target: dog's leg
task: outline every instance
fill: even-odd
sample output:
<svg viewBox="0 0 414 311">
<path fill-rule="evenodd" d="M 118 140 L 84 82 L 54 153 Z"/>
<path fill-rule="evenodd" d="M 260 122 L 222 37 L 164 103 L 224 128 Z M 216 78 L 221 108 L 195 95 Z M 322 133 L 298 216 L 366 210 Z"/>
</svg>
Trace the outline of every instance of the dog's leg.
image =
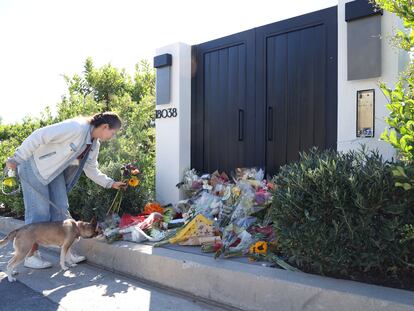
<svg viewBox="0 0 414 311">
<path fill-rule="evenodd" d="M 66 254 L 65 245 L 62 245 L 61 249 L 60 260 L 60 265 L 62 269 L 63 270 L 67 270 L 68 268 L 65 264 L 65 260 Z"/>
<path fill-rule="evenodd" d="M 33 244 L 28 254 L 27 253 L 27 257 L 29 257 L 33 256 L 35 252 L 36 252 L 38 248 L 37 244 Z"/>
<path fill-rule="evenodd" d="M 16 264 L 16 256 L 13 256 L 11 260 L 8 263 L 7 267 L 6 272 L 8 279 L 9 282 L 13 282 L 16 281 L 16 278 L 13 277 L 13 270 Z"/>
<path fill-rule="evenodd" d="M 61 248 L 60 263 L 61 267 L 63 270 L 67 270 L 69 268 L 65 265 L 65 261 L 67 257 L 69 250 L 74 240 L 72 239 L 64 242 Z"/>
<path fill-rule="evenodd" d="M 8 263 L 6 272 L 8 277 L 8 280 L 11 282 L 17 281 L 15 280 L 17 279 L 12 276 L 16 274 L 14 268 L 24 260 L 26 254 L 17 250 L 16 250 L 15 254 L 12 258 Z"/>
<path fill-rule="evenodd" d="M 75 267 L 78 265 L 74 262 L 73 257 L 73 256 L 71 252 L 71 248 L 69 248 L 66 255 L 66 262 L 68 263 L 70 267 Z"/>
<path fill-rule="evenodd" d="M 25 242 L 18 239 L 15 239 L 13 243 L 14 248 L 15 250 L 14 255 L 8 263 L 6 271 L 7 276 L 8 276 L 8 281 L 13 282 L 17 279 L 12 276 L 17 274 L 17 272 L 13 269 L 22 262 L 25 258 L 28 253 L 29 253 L 31 245 L 26 243 Z"/>
</svg>

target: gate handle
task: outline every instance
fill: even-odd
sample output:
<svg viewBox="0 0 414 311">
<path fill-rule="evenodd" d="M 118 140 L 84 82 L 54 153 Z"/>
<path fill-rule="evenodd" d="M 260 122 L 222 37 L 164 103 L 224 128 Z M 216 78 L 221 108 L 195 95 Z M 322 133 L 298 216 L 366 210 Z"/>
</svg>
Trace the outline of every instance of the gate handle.
<svg viewBox="0 0 414 311">
<path fill-rule="evenodd" d="M 239 109 L 238 114 L 239 119 L 238 130 L 238 139 L 239 141 L 243 141 L 244 137 L 244 111 L 243 109 Z"/>
<path fill-rule="evenodd" d="M 268 107 L 267 122 L 267 131 L 268 141 L 272 141 L 273 139 L 273 109 L 272 107 Z"/>
</svg>

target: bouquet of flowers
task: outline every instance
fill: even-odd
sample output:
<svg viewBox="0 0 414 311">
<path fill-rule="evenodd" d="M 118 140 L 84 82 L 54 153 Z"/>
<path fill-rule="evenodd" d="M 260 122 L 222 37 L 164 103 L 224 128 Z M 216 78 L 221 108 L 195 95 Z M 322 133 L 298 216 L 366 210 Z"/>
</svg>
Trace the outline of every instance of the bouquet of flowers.
<svg viewBox="0 0 414 311">
<path fill-rule="evenodd" d="M 19 184 L 17 175 L 15 170 L 9 169 L 5 169 L 4 171 L 4 175 L 1 182 L 1 190 L 4 195 L 14 195 L 20 192 L 20 186 Z"/>
<path fill-rule="evenodd" d="M 138 176 L 140 173 L 139 169 L 135 166 L 129 163 L 129 164 L 122 166 L 121 170 L 122 182 L 126 183 L 128 185 L 124 188 L 120 189 L 118 189 L 114 199 L 112 203 L 107 212 L 107 215 L 111 213 L 117 213 L 119 212 L 122 201 L 123 196 L 123 192 L 130 186 L 135 188 L 139 185 L 140 181 L 138 178 Z"/>
</svg>

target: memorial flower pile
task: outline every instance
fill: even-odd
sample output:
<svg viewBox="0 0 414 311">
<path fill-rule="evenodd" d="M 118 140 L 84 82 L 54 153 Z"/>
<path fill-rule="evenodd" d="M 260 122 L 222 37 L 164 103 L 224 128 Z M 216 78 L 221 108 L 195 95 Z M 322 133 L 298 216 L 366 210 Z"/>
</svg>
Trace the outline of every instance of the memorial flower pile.
<svg viewBox="0 0 414 311">
<path fill-rule="evenodd" d="M 169 244 L 200 246 L 202 252 L 213 254 L 215 258 L 223 257 L 227 258 L 244 256 L 252 260 L 269 260 L 288 269 L 292 268 L 280 258 L 274 256 L 270 249 L 277 245 L 272 223 L 270 208 L 272 200 L 272 195 L 275 185 L 265 180 L 263 170 L 255 168 L 235 169 L 231 177 L 224 173 L 216 172 L 199 176 L 195 170 L 189 170 L 184 173 L 183 180 L 177 186 L 187 194 L 188 198 L 174 205 L 162 206 L 157 202 L 150 202 L 145 205 L 142 213 L 136 216 L 124 214 L 117 224 L 106 230 L 106 236 L 108 240 L 121 239 L 137 242 L 142 242 L 146 241 L 155 242 L 154 247 Z"/>
<path fill-rule="evenodd" d="M 183 228 L 177 232 L 175 236 L 158 244 L 171 243 L 177 243 L 177 238 L 182 245 L 201 245 L 202 252 L 214 252 L 216 258 L 222 255 L 226 258 L 238 256 L 248 256 L 251 248 L 257 253 L 263 254 L 267 252 L 267 243 L 275 240 L 273 229 L 271 225 L 270 207 L 272 199 L 270 191 L 275 186 L 265 180 L 263 170 L 255 168 L 235 169 L 231 177 L 224 173 L 217 172 L 200 176 L 193 170 L 186 171 L 182 182 L 177 185 L 190 197 L 180 202 L 175 206 L 175 210 L 182 215 L 185 223 Z M 198 231 L 191 221 L 200 217 L 204 222 L 208 222 L 211 227 L 208 241 L 205 235 Z M 181 232 L 187 232 L 185 241 Z M 192 230 L 185 229 L 192 225 Z"/>
</svg>

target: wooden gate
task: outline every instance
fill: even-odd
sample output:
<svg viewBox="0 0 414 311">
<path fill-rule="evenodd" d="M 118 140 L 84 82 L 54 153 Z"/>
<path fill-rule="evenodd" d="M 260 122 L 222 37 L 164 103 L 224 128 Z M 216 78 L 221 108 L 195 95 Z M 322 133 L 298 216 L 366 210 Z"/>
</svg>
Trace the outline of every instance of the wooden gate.
<svg viewBox="0 0 414 311">
<path fill-rule="evenodd" d="M 317 145 L 320 149 L 336 148 L 337 128 L 337 7 L 333 7 L 200 44 L 193 47 L 192 116 L 191 166 L 201 172 L 211 172 L 217 169 L 228 172 L 237 167 L 263 166 L 269 174 L 274 174 L 280 166 L 298 159 L 300 152 Z"/>
</svg>

